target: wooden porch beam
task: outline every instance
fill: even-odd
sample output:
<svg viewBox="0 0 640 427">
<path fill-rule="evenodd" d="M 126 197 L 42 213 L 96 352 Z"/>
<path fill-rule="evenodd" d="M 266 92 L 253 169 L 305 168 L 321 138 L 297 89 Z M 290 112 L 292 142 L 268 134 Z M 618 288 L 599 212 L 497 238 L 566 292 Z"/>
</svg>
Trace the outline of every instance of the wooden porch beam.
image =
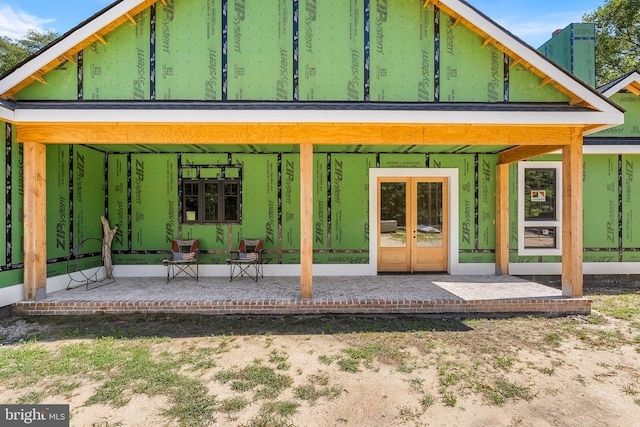
<svg viewBox="0 0 640 427">
<path fill-rule="evenodd" d="M 496 167 L 496 228 L 496 246 L 495 275 L 509 275 L 509 172 L 510 164 L 498 164 Z"/>
<path fill-rule="evenodd" d="M 568 128 L 560 126 L 461 125 L 435 125 L 355 124 L 186 124 L 86 123 L 30 123 L 16 125 L 19 142 L 40 142 L 50 144 L 235 144 L 296 144 L 310 143 L 317 145 L 353 144 L 374 145 L 406 144 L 417 145 L 499 145 L 512 146 L 535 145 L 560 146 L 569 144 L 570 134 Z"/>
<path fill-rule="evenodd" d="M 499 164 L 506 164 L 516 162 L 562 149 L 562 146 L 553 146 L 545 145 L 543 146 L 526 146 L 514 147 L 499 154 Z"/>
<path fill-rule="evenodd" d="M 300 275 L 301 285 L 301 298 L 306 299 L 312 299 L 312 277 L 313 255 L 313 238 L 314 234 L 313 219 L 313 145 L 308 143 L 300 144 L 300 242 L 300 257 L 301 271 Z"/>
<path fill-rule="evenodd" d="M 47 254 L 46 223 L 46 148 L 45 144 L 26 142 L 23 150 L 24 162 L 24 290 L 24 300 L 33 300 L 46 296 L 46 288 L 47 270 L 46 266 Z"/>
<path fill-rule="evenodd" d="M 571 137 L 571 144 L 563 148 L 562 155 L 562 276 L 561 280 L 563 296 L 571 297 L 583 297 L 583 291 L 583 155 L 583 137 L 581 129 L 573 129 Z"/>
</svg>

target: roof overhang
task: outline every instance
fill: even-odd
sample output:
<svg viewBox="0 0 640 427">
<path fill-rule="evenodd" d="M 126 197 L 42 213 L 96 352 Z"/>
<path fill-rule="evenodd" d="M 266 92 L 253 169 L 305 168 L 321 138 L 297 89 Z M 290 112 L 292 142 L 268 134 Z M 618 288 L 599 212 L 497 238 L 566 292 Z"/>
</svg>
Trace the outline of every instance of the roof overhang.
<svg viewBox="0 0 640 427">
<path fill-rule="evenodd" d="M 58 60 L 75 47 L 81 44 L 85 41 L 94 37 L 97 32 L 106 27 L 126 14 L 136 7 L 145 2 L 145 0 L 121 0 L 121 1 L 106 9 L 89 20 L 74 29 L 61 38 L 48 48 L 46 48 L 38 53 L 30 59 L 14 69 L 0 81 L 0 95 L 3 95 L 32 75 L 37 75 L 42 69 L 46 69 L 47 65 Z"/>
<path fill-rule="evenodd" d="M 584 127 L 587 132 L 594 132 L 624 123 L 623 110 L 610 100 L 553 63 L 536 50 L 519 39 L 463 0 L 426 0 L 425 7 L 432 3 L 459 19 L 482 37 L 513 58 L 514 62 L 525 64 L 574 97 L 569 105 L 573 109 L 546 110 L 506 109 L 477 104 L 480 108 L 452 110 L 438 102 L 428 109 L 401 110 L 339 108 L 334 110 L 303 107 L 298 102 L 292 107 L 280 109 L 246 109 L 234 106 L 227 106 L 216 109 L 197 106 L 186 109 L 158 107 L 156 101 L 145 102 L 143 108 L 121 108 L 90 105 L 80 108 L 69 105 L 61 105 L 57 108 L 34 108 L 26 104 L 16 104 L 16 108 L 0 105 L 0 119 L 16 123 L 252 123 L 336 123 L 445 124 L 522 125 L 556 125 Z M 70 53 L 114 28 L 114 24 L 152 4 L 156 0 L 119 0 L 80 25 L 49 46 L 8 73 L 0 82 L 0 96 L 5 96 L 25 81 L 67 58 Z"/>
<path fill-rule="evenodd" d="M 640 96 L 640 74 L 638 71 L 634 71 L 624 76 L 601 93 L 608 98 L 624 89 L 628 90 L 638 96 Z"/>
<path fill-rule="evenodd" d="M 567 106 L 563 104 L 465 103 L 319 103 L 311 102 L 281 103 L 263 103 L 149 102 L 136 103 L 124 102 L 80 102 L 33 103 L 12 103 L 15 107 L 13 111 L 7 109 L 14 121 L 20 123 L 111 123 L 234 124 L 298 124 L 302 123 L 319 124 L 401 124 L 507 125 L 576 126 L 594 129 L 623 123 L 624 115 L 620 110 L 597 111 L 587 108 Z"/>
</svg>

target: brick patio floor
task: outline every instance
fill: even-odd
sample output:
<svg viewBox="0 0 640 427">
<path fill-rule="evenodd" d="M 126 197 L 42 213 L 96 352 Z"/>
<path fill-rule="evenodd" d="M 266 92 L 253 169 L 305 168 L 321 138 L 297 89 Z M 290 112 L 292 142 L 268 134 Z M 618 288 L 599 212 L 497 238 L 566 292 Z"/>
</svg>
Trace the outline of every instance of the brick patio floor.
<svg viewBox="0 0 640 427">
<path fill-rule="evenodd" d="M 15 314 L 45 315 L 129 313 L 158 313 L 163 312 L 205 314 L 311 314 L 334 313 L 369 314 L 397 313 L 410 314 L 426 314 L 438 316 L 478 316 L 532 315 L 555 316 L 581 314 L 590 314 L 591 302 L 588 298 L 564 298 L 558 289 L 511 276 L 390 275 L 365 276 L 313 277 L 313 299 L 300 299 L 300 277 L 264 277 L 257 282 L 245 277 L 229 282 L 227 277 L 201 277 L 199 281 L 180 277 L 167 284 L 165 278 L 116 278 L 114 283 L 102 285 L 98 283 L 67 290 L 57 291 L 38 301 L 25 301 L 14 304 L 12 308 Z"/>
</svg>

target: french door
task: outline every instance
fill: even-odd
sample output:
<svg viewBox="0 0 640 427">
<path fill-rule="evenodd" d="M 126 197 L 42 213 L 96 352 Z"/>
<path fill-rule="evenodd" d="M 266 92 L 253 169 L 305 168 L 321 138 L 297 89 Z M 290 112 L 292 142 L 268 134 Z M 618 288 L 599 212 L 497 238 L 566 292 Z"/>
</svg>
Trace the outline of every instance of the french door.
<svg viewBox="0 0 640 427">
<path fill-rule="evenodd" d="M 378 179 L 378 217 L 379 221 L 378 236 L 378 272 L 438 272 L 447 271 L 448 236 L 447 193 L 447 177 L 386 177 Z"/>
</svg>

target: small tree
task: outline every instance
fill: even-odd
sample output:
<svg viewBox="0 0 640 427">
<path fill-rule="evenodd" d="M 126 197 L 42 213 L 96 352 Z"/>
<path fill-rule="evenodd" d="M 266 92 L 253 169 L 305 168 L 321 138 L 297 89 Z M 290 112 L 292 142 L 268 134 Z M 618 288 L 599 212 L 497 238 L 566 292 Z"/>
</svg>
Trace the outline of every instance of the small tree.
<svg viewBox="0 0 640 427">
<path fill-rule="evenodd" d="M 594 11 L 583 16 L 583 21 L 594 23 L 596 28 L 596 79 L 598 87 L 630 71 L 640 68 L 640 0 L 607 0 L 605 4 Z"/>
<path fill-rule="evenodd" d="M 14 39 L 4 36 L 0 36 L 0 75 L 12 68 L 20 62 L 30 56 L 34 54 L 57 38 L 58 34 L 50 30 L 43 32 L 39 32 L 35 30 L 28 30 L 27 35 L 20 39 Z"/>
</svg>

